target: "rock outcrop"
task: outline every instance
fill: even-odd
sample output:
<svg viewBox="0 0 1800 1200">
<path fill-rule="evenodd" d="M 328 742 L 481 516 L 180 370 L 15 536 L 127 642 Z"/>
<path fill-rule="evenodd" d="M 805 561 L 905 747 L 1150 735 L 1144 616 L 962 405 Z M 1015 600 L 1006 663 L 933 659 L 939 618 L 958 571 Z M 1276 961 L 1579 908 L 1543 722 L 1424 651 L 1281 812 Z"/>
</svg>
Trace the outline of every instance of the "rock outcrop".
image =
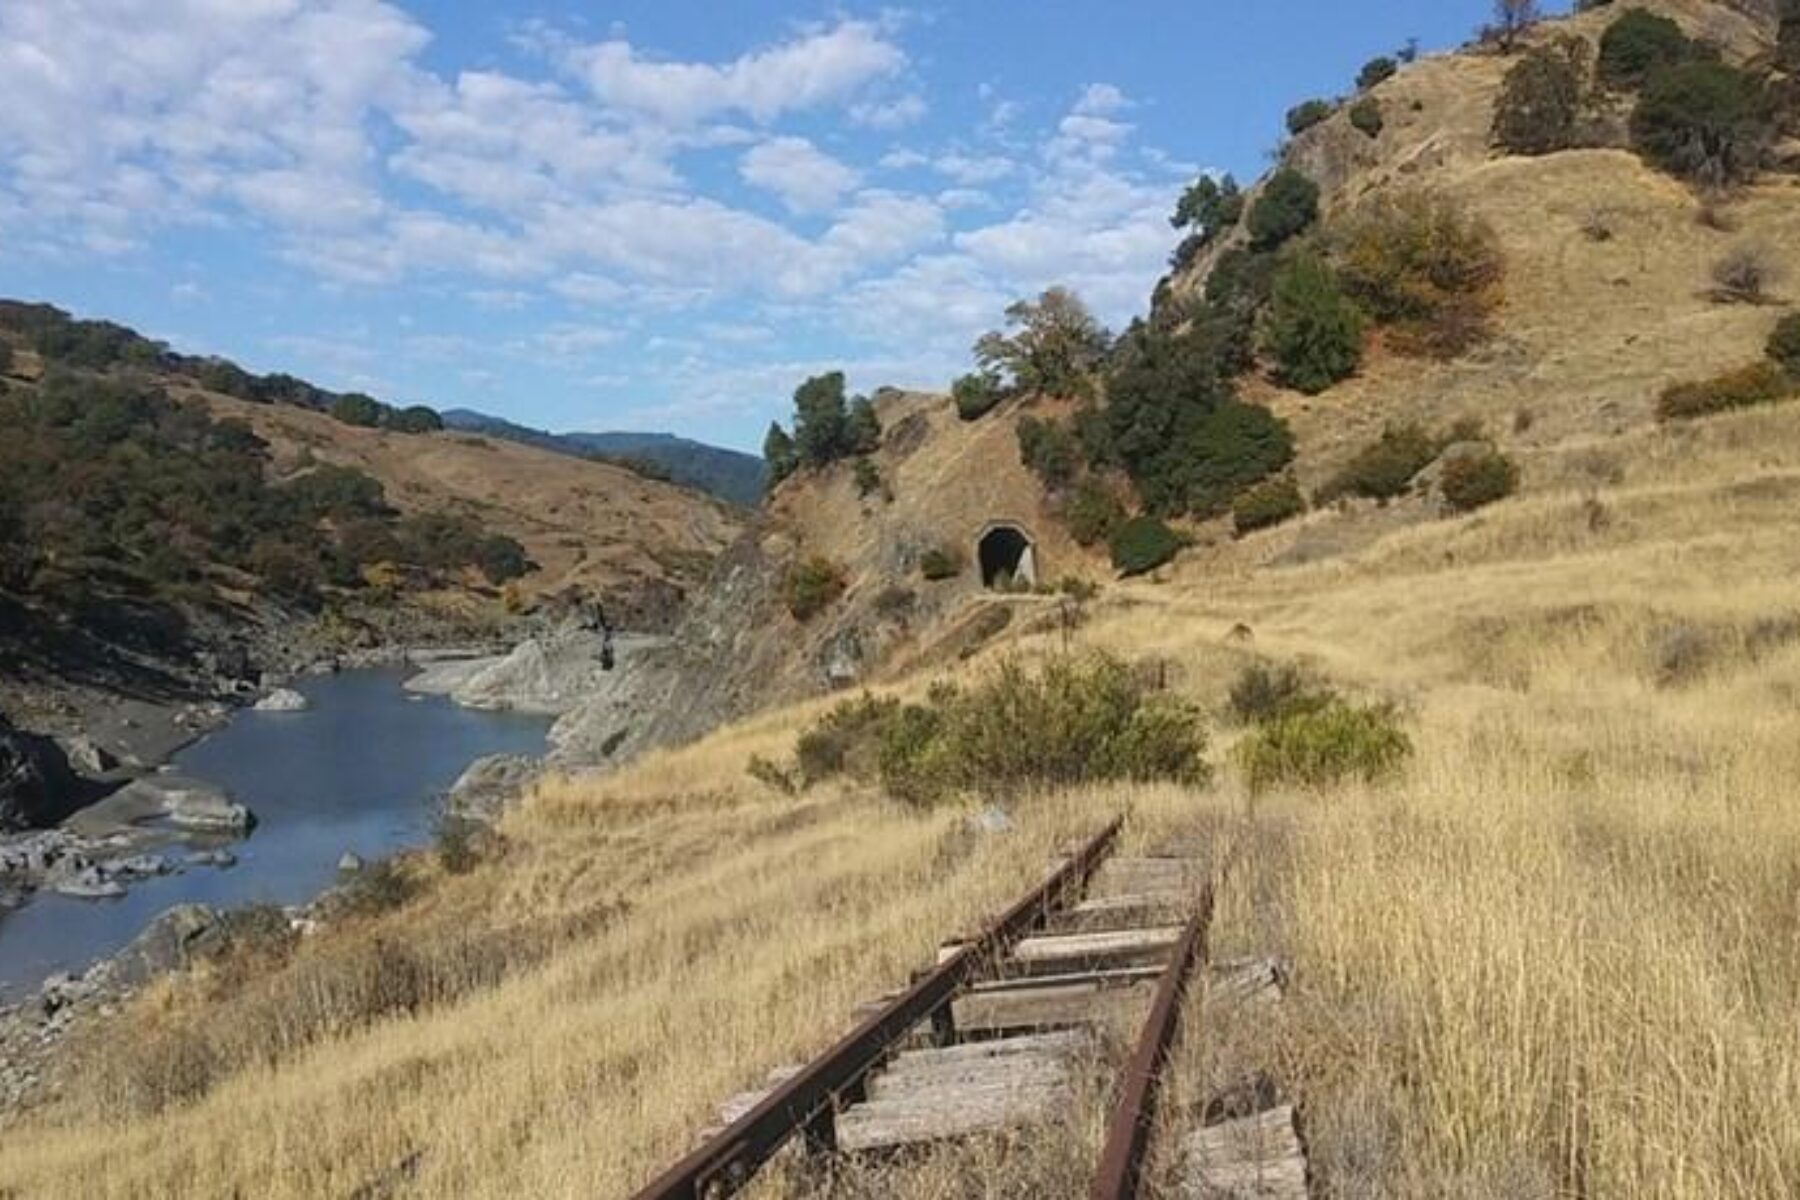
<svg viewBox="0 0 1800 1200">
<path fill-rule="evenodd" d="M 543 765 L 537 760 L 526 756 L 501 754 L 479 758 L 467 768 L 451 788 L 446 799 L 446 811 L 454 818 L 486 824 L 493 824 L 508 806 L 521 796 L 526 788 L 542 773 Z"/>
<path fill-rule="evenodd" d="M 257 701 L 254 706 L 255 711 L 275 713 L 292 713 L 306 711 L 310 706 L 309 701 L 297 691 L 287 688 L 276 688 Z"/>
<path fill-rule="evenodd" d="M 43 827 L 58 821 L 79 803 L 81 788 L 64 752 L 53 740 L 16 729 L 6 718 L 0 716 L 0 832 Z"/>
</svg>

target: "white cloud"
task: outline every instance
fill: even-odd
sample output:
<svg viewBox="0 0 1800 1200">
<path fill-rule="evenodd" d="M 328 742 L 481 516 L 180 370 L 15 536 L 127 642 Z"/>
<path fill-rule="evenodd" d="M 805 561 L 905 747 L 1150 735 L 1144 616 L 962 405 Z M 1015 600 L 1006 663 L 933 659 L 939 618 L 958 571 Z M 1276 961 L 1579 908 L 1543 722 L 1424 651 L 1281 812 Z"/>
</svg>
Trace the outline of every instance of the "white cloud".
<svg viewBox="0 0 1800 1200">
<path fill-rule="evenodd" d="M 855 124 L 877 130 L 891 131 L 914 124 L 923 118 L 928 111 L 928 105 L 924 98 L 915 94 L 909 94 L 892 100 L 863 102 L 852 106 L 849 111 L 850 120 Z"/>
<path fill-rule="evenodd" d="M 616 40 L 571 50 L 566 57 L 596 96 L 611 105 L 648 114 L 672 125 L 693 124 L 722 113 L 740 112 L 765 125 L 785 113 L 809 109 L 848 98 L 870 82 L 895 75 L 905 67 L 907 57 L 876 24 L 849 20 L 721 65 L 648 60 L 628 42 Z"/>
<path fill-rule="evenodd" d="M 802 213 L 826 211 L 835 207 L 842 195 L 858 184 L 859 173 L 819 150 L 803 137 L 777 137 L 753 147 L 740 160 L 740 173 L 747 183 L 775 193 L 791 211 Z"/>
<path fill-rule="evenodd" d="M 934 169 L 956 182 L 968 186 L 994 183 L 1009 177 L 1016 171 L 1017 165 L 1010 159 L 998 156 L 973 156 L 957 153 L 942 155 L 933 162 Z"/>
<path fill-rule="evenodd" d="M 1132 107 L 1132 103 L 1119 88 L 1106 82 L 1087 85 L 1074 107 L 1074 112 L 1081 115 L 1096 116 L 1111 115 Z"/>
</svg>

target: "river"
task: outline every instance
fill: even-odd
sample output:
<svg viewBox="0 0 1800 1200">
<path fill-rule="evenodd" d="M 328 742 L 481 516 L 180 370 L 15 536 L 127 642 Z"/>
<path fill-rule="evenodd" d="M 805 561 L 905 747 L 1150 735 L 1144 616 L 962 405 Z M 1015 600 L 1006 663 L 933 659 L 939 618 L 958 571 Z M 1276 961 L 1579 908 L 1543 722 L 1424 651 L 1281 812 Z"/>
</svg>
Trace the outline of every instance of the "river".
<svg viewBox="0 0 1800 1200">
<path fill-rule="evenodd" d="M 234 868 L 190 867 L 181 873 L 138 882 L 123 898 L 90 902 L 42 891 L 17 911 L 0 911 L 0 1000 L 13 1000 L 57 971 L 77 970 L 123 947 L 160 912 L 182 903 L 231 906 L 265 902 L 290 905 L 305 902 L 333 883 L 340 857 L 348 851 L 371 860 L 430 840 L 440 797 L 474 758 L 496 753 L 539 754 L 545 749 L 548 718 L 461 709 L 442 697 L 413 697 L 400 688 L 403 670 L 357 671 L 303 681 L 295 687 L 311 702 L 308 710 L 295 713 L 240 712 L 227 726 L 179 752 L 172 761 L 177 772 L 223 787 L 253 810 L 259 822 L 248 839 L 226 845 L 239 860 Z M 179 861 L 187 851 L 177 844 L 161 851 Z"/>
</svg>

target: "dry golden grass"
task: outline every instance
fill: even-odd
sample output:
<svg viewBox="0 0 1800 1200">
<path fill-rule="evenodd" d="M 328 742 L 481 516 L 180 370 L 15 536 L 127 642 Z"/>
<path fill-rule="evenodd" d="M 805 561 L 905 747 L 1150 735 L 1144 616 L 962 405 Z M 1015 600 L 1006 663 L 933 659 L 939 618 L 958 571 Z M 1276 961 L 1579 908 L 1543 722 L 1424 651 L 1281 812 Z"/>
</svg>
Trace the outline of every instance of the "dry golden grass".
<svg viewBox="0 0 1800 1200">
<path fill-rule="evenodd" d="M 1251 1064 L 1271 1071 L 1306 1102 L 1316 1167 L 1334 1196 L 1776 1196 L 1800 1190 L 1800 812 L 1790 792 L 1800 764 L 1800 509 L 1792 501 L 1800 438 L 1788 408 L 1649 433 L 1621 448 L 1623 482 L 1602 492 L 1544 490 L 1475 516 L 1404 529 L 1343 560 L 1211 578 L 1198 560 L 1165 584 L 1112 589 L 1080 636 L 1089 646 L 1169 661 L 1175 686 L 1216 707 L 1236 670 L 1253 657 L 1306 661 L 1349 688 L 1402 702 L 1419 755 L 1394 784 L 1246 800 L 1231 776 L 1207 794 L 1152 788 L 1032 799 L 1010 835 L 971 836 L 958 810 L 913 814 L 873 796 L 824 791 L 784 798 L 743 775 L 751 753 L 780 756 L 822 705 L 771 713 L 611 779 L 552 784 L 508 822 L 509 853 L 469 876 L 443 879 L 375 932 L 460 928 L 471 938 L 624 900 L 628 913 L 502 980 L 418 1012 L 351 1027 L 231 1074 L 193 1102 L 146 1118 L 125 1115 L 77 1079 L 65 1101 L 0 1134 L 0 1194 L 342 1196 L 412 1160 L 403 1195 L 621 1195 L 684 1147 L 721 1099 L 841 1033 L 853 1003 L 900 983 L 942 937 L 993 911 L 1040 873 L 1049 851 L 1124 805 L 1137 812 L 1133 841 L 1250 839 L 1219 915 L 1219 952 L 1279 953 L 1293 960 L 1296 988 L 1274 1022 L 1200 1018 L 1176 1076 L 1175 1129 L 1214 1086 Z M 838 1179 L 841 1196 L 1077 1195 L 1097 1141 L 1106 1088 L 1097 1084 L 1057 1128 Z M 172 988 L 124 1021 L 233 1021 Z M 1052 653 L 1052 637 L 1016 640 L 1014 653 Z M 1250 645 L 1227 636 L 1239 621 L 1255 630 Z M 776 1176 L 768 1195 L 807 1190 Z"/>
</svg>

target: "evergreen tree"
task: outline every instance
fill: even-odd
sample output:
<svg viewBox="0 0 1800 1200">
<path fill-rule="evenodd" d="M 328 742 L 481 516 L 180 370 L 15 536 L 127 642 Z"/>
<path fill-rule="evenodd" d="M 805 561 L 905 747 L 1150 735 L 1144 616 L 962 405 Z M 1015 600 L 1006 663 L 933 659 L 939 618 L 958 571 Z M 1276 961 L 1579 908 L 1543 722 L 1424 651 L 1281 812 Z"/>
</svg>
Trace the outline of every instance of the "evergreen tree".
<svg viewBox="0 0 1800 1200">
<path fill-rule="evenodd" d="M 845 426 L 846 448 L 848 453 L 860 455 L 871 454 L 879 448 L 882 430 L 872 401 L 859 395 L 851 402 Z"/>
<path fill-rule="evenodd" d="M 777 484 L 792 474 L 798 464 L 797 452 L 793 441 L 779 423 L 772 421 L 763 444 L 763 456 L 768 468 L 771 485 Z"/>
<path fill-rule="evenodd" d="M 846 403 L 844 374 L 839 370 L 810 378 L 797 388 L 794 394 L 794 442 L 800 461 L 810 466 L 822 466 L 844 456 L 848 440 L 847 435 L 848 417 Z"/>
<path fill-rule="evenodd" d="M 1354 374 L 1361 361 L 1364 320 L 1360 310 L 1343 292 L 1332 269 L 1315 254 L 1305 253 L 1297 255 L 1276 276 L 1266 334 L 1266 347 L 1278 363 L 1282 383 L 1313 395 Z"/>
</svg>

